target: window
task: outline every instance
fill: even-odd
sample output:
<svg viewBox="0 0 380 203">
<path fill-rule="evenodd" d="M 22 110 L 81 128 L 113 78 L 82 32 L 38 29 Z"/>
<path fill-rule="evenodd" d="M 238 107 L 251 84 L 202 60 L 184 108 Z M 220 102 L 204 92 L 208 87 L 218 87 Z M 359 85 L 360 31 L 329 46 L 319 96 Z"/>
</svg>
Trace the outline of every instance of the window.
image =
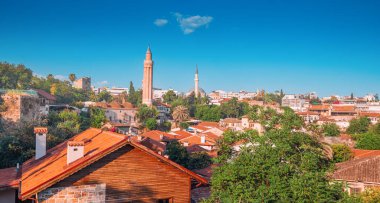
<svg viewBox="0 0 380 203">
<path fill-rule="evenodd" d="M 73 151 L 78 151 L 78 148 L 74 148 Z"/>
<path fill-rule="evenodd" d="M 164 199 L 160 199 L 156 202 L 159 203 L 173 203 L 173 198 L 166 198 Z"/>
</svg>

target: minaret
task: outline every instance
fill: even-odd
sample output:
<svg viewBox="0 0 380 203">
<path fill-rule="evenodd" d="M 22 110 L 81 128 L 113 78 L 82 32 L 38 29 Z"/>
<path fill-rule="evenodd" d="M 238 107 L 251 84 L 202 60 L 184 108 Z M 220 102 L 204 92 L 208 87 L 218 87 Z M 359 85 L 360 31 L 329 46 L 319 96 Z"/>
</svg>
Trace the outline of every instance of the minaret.
<svg viewBox="0 0 380 203">
<path fill-rule="evenodd" d="M 196 64 L 196 69 L 194 81 L 195 83 L 194 92 L 196 99 L 199 95 L 199 82 L 198 71 L 198 67 Z"/>
<path fill-rule="evenodd" d="M 152 55 L 149 45 L 146 53 L 146 57 L 144 61 L 144 68 L 143 81 L 143 85 L 142 89 L 143 91 L 142 102 L 148 106 L 151 106 L 152 104 L 153 90 L 153 66 Z"/>
</svg>

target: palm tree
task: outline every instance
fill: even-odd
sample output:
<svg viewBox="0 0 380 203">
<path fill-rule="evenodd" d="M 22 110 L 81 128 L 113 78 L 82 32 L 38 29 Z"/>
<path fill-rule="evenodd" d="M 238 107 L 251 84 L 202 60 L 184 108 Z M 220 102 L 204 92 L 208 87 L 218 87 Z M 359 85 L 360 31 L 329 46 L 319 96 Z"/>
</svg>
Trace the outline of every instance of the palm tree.
<svg viewBox="0 0 380 203">
<path fill-rule="evenodd" d="M 182 122 L 189 119 L 189 114 L 188 110 L 185 106 L 179 105 L 181 106 L 177 106 L 174 110 L 172 115 L 174 120 L 177 124 L 180 122 Z"/>
<path fill-rule="evenodd" d="M 73 83 L 76 79 L 76 75 L 72 73 L 70 74 L 69 75 L 69 80 Z"/>
</svg>

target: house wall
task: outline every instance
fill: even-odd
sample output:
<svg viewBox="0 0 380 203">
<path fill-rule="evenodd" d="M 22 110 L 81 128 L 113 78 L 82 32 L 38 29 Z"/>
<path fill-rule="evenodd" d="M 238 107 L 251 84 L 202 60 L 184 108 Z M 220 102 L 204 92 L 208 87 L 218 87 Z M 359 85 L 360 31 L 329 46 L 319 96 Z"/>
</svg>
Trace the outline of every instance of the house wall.
<svg viewBox="0 0 380 203">
<path fill-rule="evenodd" d="M 59 187 L 66 187 L 87 185 L 102 184 L 106 184 L 106 202 L 116 201 L 121 202 L 137 201 L 142 202 L 153 202 L 159 199 L 172 198 L 174 202 L 190 202 L 190 198 L 191 182 L 190 177 L 172 166 L 170 166 L 156 158 L 151 156 L 140 150 L 127 145 L 94 163 L 52 186 L 52 188 Z"/>
<path fill-rule="evenodd" d="M 12 189 L 8 189 L 6 190 L 0 190 L 0 203 L 9 203 L 16 202 L 16 190 Z"/>
</svg>

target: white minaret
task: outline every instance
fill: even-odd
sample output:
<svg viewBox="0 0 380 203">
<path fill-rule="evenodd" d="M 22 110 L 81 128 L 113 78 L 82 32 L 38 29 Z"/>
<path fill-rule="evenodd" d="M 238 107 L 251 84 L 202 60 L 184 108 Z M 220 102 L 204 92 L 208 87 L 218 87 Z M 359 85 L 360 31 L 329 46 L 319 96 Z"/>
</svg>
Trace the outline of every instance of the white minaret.
<svg viewBox="0 0 380 203">
<path fill-rule="evenodd" d="M 199 82 L 198 71 L 198 67 L 196 64 L 196 69 L 194 81 L 195 83 L 194 92 L 196 99 L 199 95 Z"/>
<path fill-rule="evenodd" d="M 149 46 L 146 53 L 146 57 L 144 61 L 144 66 L 143 85 L 142 89 L 143 91 L 143 95 L 142 102 L 148 106 L 151 106 L 152 104 L 153 92 L 153 67 L 152 54 Z"/>
</svg>

